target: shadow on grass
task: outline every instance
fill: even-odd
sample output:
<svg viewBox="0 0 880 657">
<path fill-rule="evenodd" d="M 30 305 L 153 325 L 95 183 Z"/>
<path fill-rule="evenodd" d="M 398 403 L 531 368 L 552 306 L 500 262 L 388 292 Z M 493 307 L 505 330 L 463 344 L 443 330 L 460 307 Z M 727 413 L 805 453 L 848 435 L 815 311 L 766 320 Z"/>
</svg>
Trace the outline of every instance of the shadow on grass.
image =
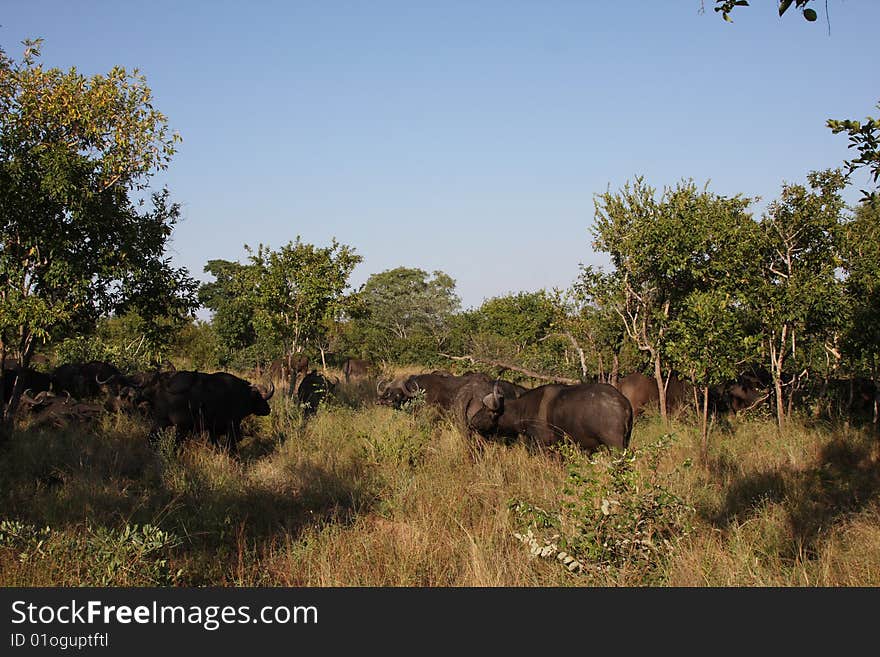
<svg viewBox="0 0 880 657">
<path fill-rule="evenodd" d="M 877 455 L 877 447 L 869 435 L 861 434 L 847 439 L 835 438 L 823 446 L 813 463 L 804 468 L 784 466 L 761 472 L 754 472 L 732 477 L 720 508 L 703 508 L 701 513 L 709 522 L 722 529 L 756 516 L 767 503 L 781 504 L 786 515 L 790 537 L 790 557 L 801 555 L 815 556 L 822 537 L 836 523 L 880 500 L 880 466 Z M 728 457 L 722 455 L 710 464 L 711 473 L 724 481 L 736 471 L 736 465 L 727 461 Z"/>
<path fill-rule="evenodd" d="M 233 459 L 221 451 L 193 441 L 167 454 L 149 447 L 145 432 L 75 429 L 64 431 L 16 431 L 0 455 L 0 519 L 12 519 L 55 530 L 81 531 L 84 526 L 115 528 L 137 524 L 153 524 L 183 539 L 176 551 L 179 558 L 195 563 L 221 561 L 241 552 L 242 535 L 252 547 L 264 542 L 296 540 L 306 528 L 327 523 L 349 523 L 358 511 L 371 508 L 375 501 L 370 481 L 357 462 L 332 468 L 316 461 L 300 460 L 288 462 L 256 455 L 272 452 L 262 443 L 249 446 L 246 460 Z"/>
</svg>

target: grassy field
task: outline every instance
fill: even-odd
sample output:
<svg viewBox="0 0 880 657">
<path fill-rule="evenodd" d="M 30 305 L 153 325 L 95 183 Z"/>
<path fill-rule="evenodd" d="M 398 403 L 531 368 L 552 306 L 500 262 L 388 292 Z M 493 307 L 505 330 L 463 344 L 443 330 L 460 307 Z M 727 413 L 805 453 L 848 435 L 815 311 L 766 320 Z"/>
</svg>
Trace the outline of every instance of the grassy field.
<svg viewBox="0 0 880 657">
<path fill-rule="evenodd" d="M 391 586 L 880 586 L 880 443 L 875 431 L 797 420 L 780 436 L 771 419 L 751 418 L 715 426 L 707 459 L 701 461 L 698 431 L 685 417 L 665 428 L 656 416 L 639 419 L 629 453 L 598 453 L 591 459 L 569 447 L 544 453 L 522 444 L 492 444 L 459 433 L 451 422 L 420 408 L 397 411 L 375 405 L 372 383 L 339 388 L 337 397 L 305 424 L 292 401 L 276 394 L 270 417 L 249 419 L 238 460 L 195 440 L 176 449 L 168 436 L 153 450 L 146 444 L 147 425 L 126 416 L 106 416 L 98 425 L 62 431 L 20 427 L 0 452 L 0 584 L 8 586 L 58 585 Z"/>
</svg>

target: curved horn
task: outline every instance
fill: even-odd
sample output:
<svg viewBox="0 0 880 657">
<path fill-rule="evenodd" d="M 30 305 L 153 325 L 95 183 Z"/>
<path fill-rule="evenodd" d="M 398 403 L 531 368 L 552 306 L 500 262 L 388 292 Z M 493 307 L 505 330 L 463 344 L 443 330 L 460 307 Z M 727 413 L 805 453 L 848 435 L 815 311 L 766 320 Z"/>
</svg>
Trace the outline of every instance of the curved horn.
<svg viewBox="0 0 880 657">
<path fill-rule="evenodd" d="M 21 394 L 21 399 L 30 405 L 35 405 L 39 404 L 43 400 L 38 400 L 30 395 L 31 389 L 29 388 L 24 390 Z"/>
<path fill-rule="evenodd" d="M 116 376 L 115 374 L 111 374 L 107 379 L 102 381 L 99 377 L 98 373 L 97 375 L 96 373 L 95 378 L 96 382 L 100 385 L 104 385 L 112 381 Z"/>
<path fill-rule="evenodd" d="M 404 393 L 409 397 L 414 397 L 419 393 L 420 389 L 419 384 L 411 377 L 404 381 L 402 385 Z"/>
<path fill-rule="evenodd" d="M 254 386 L 266 402 L 273 396 L 275 391 L 275 387 L 274 382 L 270 381 L 268 391 L 261 386 Z"/>
<path fill-rule="evenodd" d="M 504 397 L 496 381 L 493 387 L 493 391 L 483 397 L 482 401 L 483 405 L 493 411 L 497 411 L 501 409 Z"/>
<path fill-rule="evenodd" d="M 389 382 L 384 381 L 380 379 L 377 383 L 377 392 L 379 396 L 383 395 L 387 390 L 389 386 Z"/>
</svg>

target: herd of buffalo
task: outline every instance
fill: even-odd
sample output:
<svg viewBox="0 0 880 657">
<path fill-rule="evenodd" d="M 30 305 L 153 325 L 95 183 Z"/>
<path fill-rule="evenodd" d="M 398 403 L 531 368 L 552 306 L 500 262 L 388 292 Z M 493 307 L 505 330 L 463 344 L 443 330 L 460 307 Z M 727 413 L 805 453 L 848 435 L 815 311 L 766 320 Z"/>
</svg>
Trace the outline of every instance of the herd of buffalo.
<svg viewBox="0 0 880 657">
<path fill-rule="evenodd" d="M 223 436 L 230 451 L 236 452 L 244 417 L 269 415 L 276 380 L 288 382 L 285 390 L 296 398 L 304 418 L 309 418 L 341 381 L 308 369 L 307 357 L 274 362 L 265 370 L 256 370 L 253 375 L 270 380 L 268 385 L 259 385 L 232 374 L 158 369 L 126 375 L 109 362 L 95 361 L 61 365 L 46 373 L 31 368 L 3 367 L 4 402 L 8 402 L 14 388 L 21 391 L 20 414 L 29 414 L 32 423 L 60 426 L 92 420 L 105 412 L 136 412 L 149 419 L 151 440 L 172 426 L 178 438 L 195 433 L 206 433 L 215 445 Z M 629 445 L 634 419 L 647 408 L 657 408 L 659 396 L 655 380 L 636 372 L 614 383 L 546 384 L 531 389 L 476 371 L 457 376 L 444 370 L 378 381 L 376 403 L 398 409 L 415 399 L 450 415 L 463 431 L 492 439 L 510 439 L 525 435 L 535 443 L 546 446 L 568 437 L 587 452 L 602 446 L 624 449 Z M 768 381 L 745 375 L 713 391 L 713 410 L 737 413 L 768 399 Z M 667 409 L 674 411 L 694 402 L 688 385 L 671 375 L 666 382 Z M 378 374 L 378 369 L 366 360 L 349 358 L 341 366 L 346 383 Z M 857 394 L 873 401 L 878 395 L 876 387 L 857 390 Z"/>
</svg>

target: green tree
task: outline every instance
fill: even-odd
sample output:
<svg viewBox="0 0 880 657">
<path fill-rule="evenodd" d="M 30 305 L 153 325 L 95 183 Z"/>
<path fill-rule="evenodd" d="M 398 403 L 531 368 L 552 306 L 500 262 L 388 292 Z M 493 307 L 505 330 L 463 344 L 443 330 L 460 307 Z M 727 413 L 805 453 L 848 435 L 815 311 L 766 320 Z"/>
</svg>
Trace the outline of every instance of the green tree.
<svg viewBox="0 0 880 657">
<path fill-rule="evenodd" d="M 348 304 L 349 279 L 354 267 L 363 260 L 351 247 L 338 243 L 334 238 L 329 247 L 319 247 L 302 242 L 299 236 L 295 240 L 275 251 L 261 244 L 254 250 L 245 244 L 249 257 L 249 265 L 243 270 L 248 289 L 247 298 L 253 311 L 252 323 L 259 338 L 280 346 L 282 355 L 287 358 L 289 366 L 293 356 L 311 346 L 320 351 L 323 359 L 323 337 L 332 321 L 343 317 Z"/>
<path fill-rule="evenodd" d="M 844 162 L 847 172 L 847 179 L 850 179 L 853 173 L 863 167 L 869 168 L 871 180 L 876 188 L 880 179 L 880 120 L 869 116 L 863 122 L 855 120 L 840 120 L 828 119 L 827 126 L 834 134 L 845 133 L 849 136 L 849 148 L 853 148 L 859 153 L 858 157 Z M 878 193 L 876 189 L 871 191 L 861 190 L 864 199 L 876 205 Z M 880 111 L 880 102 L 876 107 Z"/>
<path fill-rule="evenodd" d="M 279 356 L 281 352 L 254 353 L 263 349 L 255 349 L 257 341 L 257 333 L 253 323 L 253 306 L 250 296 L 249 278 L 247 274 L 248 266 L 226 260 L 217 259 L 208 261 L 204 268 L 205 272 L 214 275 L 214 281 L 202 284 L 198 293 L 201 304 L 212 311 L 211 324 L 216 334 L 219 364 L 223 366 L 242 365 L 235 358 L 247 349 L 253 360 L 247 367 L 255 365 L 257 361 L 263 361 Z"/>
<path fill-rule="evenodd" d="M 763 278 L 752 297 L 760 323 L 764 350 L 773 380 L 778 426 L 783 428 L 793 397 L 793 390 L 799 383 L 798 371 L 792 371 L 788 364 L 797 362 L 798 354 L 806 351 L 811 340 L 823 344 L 833 340 L 834 329 L 840 324 L 842 289 L 836 271 L 839 264 L 838 242 L 844 204 L 839 192 L 845 185 L 841 171 L 829 170 L 808 174 L 809 188 L 798 184 L 785 184 L 779 199 L 771 203 L 761 222 L 761 248 L 754 253 L 762 262 Z"/>
<path fill-rule="evenodd" d="M 73 69 L 44 68 L 39 62 L 40 41 L 27 41 L 20 62 L 0 51 L 0 294 L 0 355 L 13 354 L 26 367 L 37 342 L 94 324 L 98 316 L 135 311 L 143 317 L 184 315 L 193 312 L 195 286 L 185 269 L 174 269 L 163 252 L 179 216 L 179 206 L 170 202 L 168 191 L 148 193 L 150 176 L 167 167 L 179 137 L 168 132 L 166 116 L 154 109 L 152 95 L 143 75 L 116 66 L 108 74 L 85 77 Z M 4 412 L 8 419 L 17 404 L 17 389 Z"/>
<path fill-rule="evenodd" d="M 686 304 L 689 294 L 706 289 L 712 279 L 713 263 L 724 243 L 709 239 L 711 227 L 729 223 L 731 216 L 741 223 L 750 199 L 739 197 L 725 198 L 697 188 L 692 181 L 682 181 L 673 188 L 666 188 L 658 200 L 655 191 L 639 177 L 616 194 L 608 192 L 596 196 L 596 221 L 593 228 L 594 248 L 610 255 L 614 270 L 608 274 L 589 267 L 582 268 L 580 287 L 600 307 L 613 309 L 622 321 L 627 334 L 639 349 L 648 354 L 657 386 L 662 417 L 666 421 L 666 383 L 673 364 L 667 345 L 669 330 Z"/>
<path fill-rule="evenodd" d="M 459 349 L 479 359 L 511 364 L 531 371 L 569 375 L 581 372 L 579 346 L 565 323 L 567 311 L 560 292 L 537 291 L 512 293 L 486 299 L 479 308 L 463 313 L 459 323 Z"/>
<path fill-rule="evenodd" d="M 610 383 L 616 387 L 622 366 L 630 371 L 641 369 L 638 350 L 626 348 L 634 344 L 627 339 L 627 332 L 614 308 L 614 291 L 619 289 L 614 282 L 613 276 L 605 276 L 604 281 L 600 273 L 589 267 L 582 267 L 581 275 L 568 292 L 569 310 L 566 322 L 568 329 L 580 345 L 587 345 L 598 381 Z M 587 372 L 583 372 L 582 377 L 586 377 Z"/>
<path fill-rule="evenodd" d="M 351 337 L 360 342 L 362 355 L 374 359 L 401 362 L 406 361 L 427 363 L 436 359 L 438 351 L 442 350 L 449 337 L 451 318 L 460 306 L 460 300 L 455 291 L 455 281 L 442 271 L 435 271 L 431 274 L 419 268 L 396 267 L 370 276 L 359 293 L 360 315 L 352 318 L 353 331 Z"/>
<path fill-rule="evenodd" d="M 841 343 L 843 356 L 849 361 L 851 373 L 870 377 L 880 390 L 880 208 L 876 203 L 863 202 L 856 209 L 853 220 L 844 225 L 842 244 L 842 266 L 846 273 L 844 307 L 846 314 L 845 329 Z M 875 401 L 874 422 L 878 422 L 878 409 Z"/>
</svg>

